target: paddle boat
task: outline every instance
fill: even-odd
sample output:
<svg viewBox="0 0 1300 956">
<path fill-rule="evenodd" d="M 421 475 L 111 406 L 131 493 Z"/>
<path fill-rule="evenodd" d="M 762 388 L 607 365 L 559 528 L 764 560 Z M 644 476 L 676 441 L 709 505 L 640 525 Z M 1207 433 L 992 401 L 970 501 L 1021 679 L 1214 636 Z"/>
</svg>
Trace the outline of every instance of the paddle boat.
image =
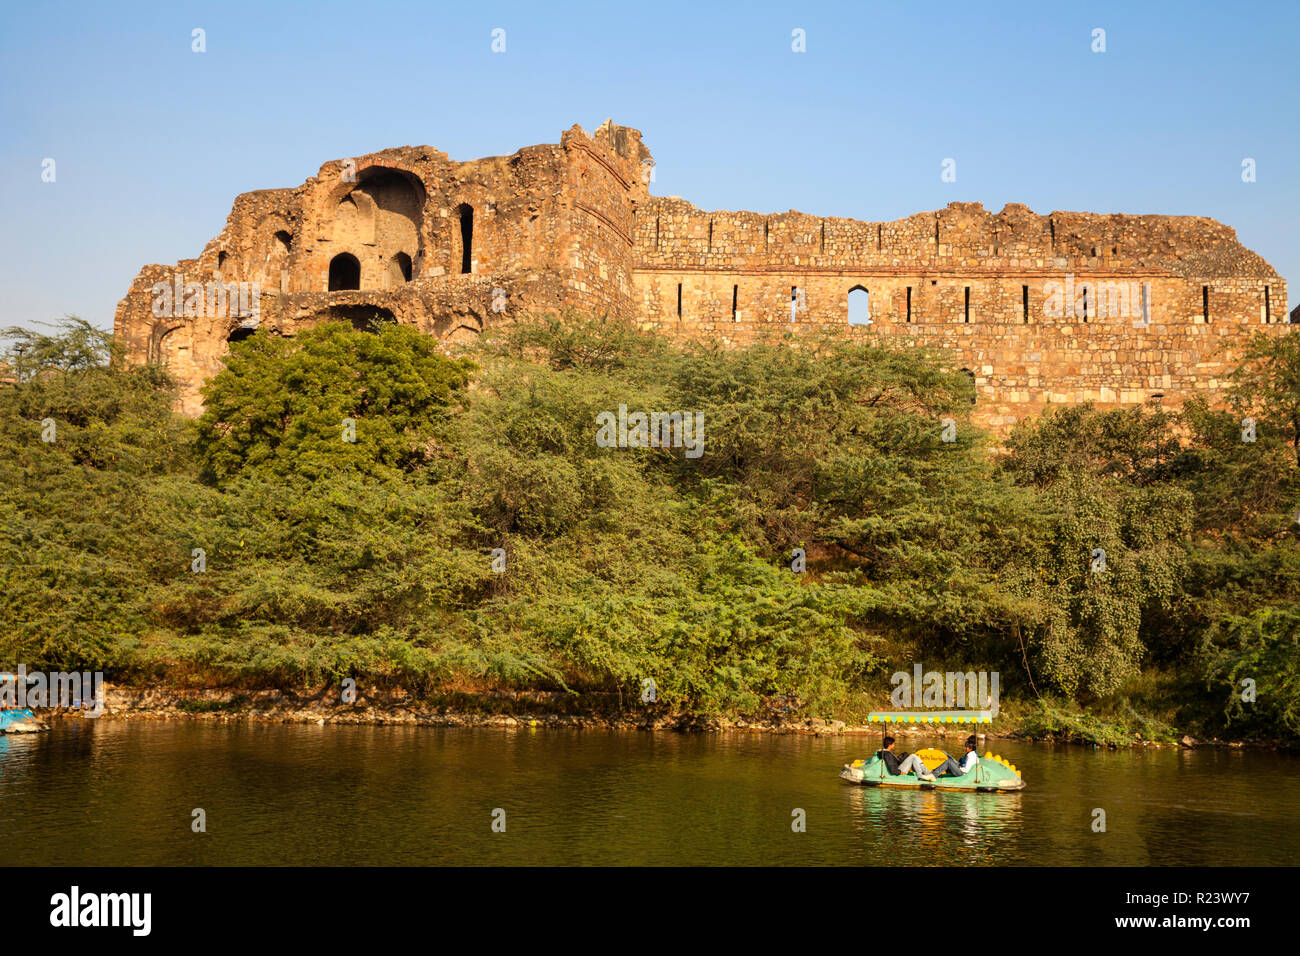
<svg viewBox="0 0 1300 956">
<path fill-rule="evenodd" d="M 914 774 L 890 775 L 884 761 L 875 755 L 865 760 L 860 759 L 844 766 L 840 776 L 847 781 L 866 786 L 880 786 L 922 789 L 997 792 L 1022 790 L 1025 784 L 1016 767 L 998 755 L 985 753 L 971 770 L 961 776 L 942 775 L 931 782 L 922 780 Z M 928 748 L 916 752 L 928 769 L 932 771 L 950 757 L 944 751 Z"/>
<path fill-rule="evenodd" d="M 890 774 L 886 764 L 877 754 L 845 764 L 839 776 L 848 782 L 865 786 L 881 786 L 914 789 L 990 792 L 1010 792 L 1024 789 L 1025 783 L 1016 767 L 999 755 L 987 751 L 966 774 L 959 776 L 945 775 L 928 782 L 913 774 Z M 882 723 L 989 723 L 992 719 L 991 711 L 951 711 L 925 714 L 907 713 L 871 714 L 868 721 Z M 915 752 L 927 769 L 932 771 L 950 757 L 946 752 L 935 748 L 927 748 Z"/>
<path fill-rule="evenodd" d="M 36 717 L 31 709 L 25 708 L 0 709 L 0 734 L 34 733 L 49 730 L 45 722 Z"/>
</svg>

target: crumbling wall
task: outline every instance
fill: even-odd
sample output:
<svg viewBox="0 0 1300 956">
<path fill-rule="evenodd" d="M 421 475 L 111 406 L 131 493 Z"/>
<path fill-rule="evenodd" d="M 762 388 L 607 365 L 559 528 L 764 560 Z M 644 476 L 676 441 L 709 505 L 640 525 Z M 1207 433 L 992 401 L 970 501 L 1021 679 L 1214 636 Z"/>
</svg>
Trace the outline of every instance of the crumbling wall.
<svg viewBox="0 0 1300 956">
<path fill-rule="evenodd" d="M 564 262 L 573 294 L 568 304 L 589 313 L 630 316 L 636 308 L 633 275 L 636 259 L 635 239 L 637 206 L 648 199 L 644 163 L 650 159 L 638 132 L 606 122 L 591 138 L 576 126 L 565 133 L 560 144 L 566 155 L 568 215 Z"/>
<path fill-rule="evenodd" d="M 529 146 L 510 156 L 456 162 L 429 147 L 403 147 L 325 163 L 317 175 L 295 189 L 263 190 L 237 196 L 224 230 L 194 259 L 142 268 L 116 312 L 115 327 L 132 360 L 164 362 L 181 384 L 180 408 L 192 414 L 201 410 L 201 386 L 219 370 L 231 341 L 250 334 L 292 334 L 321 320 L 350 320 L 362 327 L 389 320 L 411 324 L 452 343 L 472 338 L 490 324 L 520 315 L 576 309 L 629 313 L 634 305 L 634 208 L 646 192 L 638 171 L 648 155 L 637 132 L 608 122 L 590 135 L 576 126 L 564 133 L 561 144 Z"/>
</svg>

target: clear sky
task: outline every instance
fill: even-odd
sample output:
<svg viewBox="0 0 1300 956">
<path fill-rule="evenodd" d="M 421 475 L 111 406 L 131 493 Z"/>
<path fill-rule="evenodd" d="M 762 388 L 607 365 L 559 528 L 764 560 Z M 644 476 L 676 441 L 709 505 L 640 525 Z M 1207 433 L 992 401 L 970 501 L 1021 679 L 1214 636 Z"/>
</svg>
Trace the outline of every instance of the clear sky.
<svg viewBox="0 0 1300 956">
<path fill-rule="evenodd" d="M 393 146 L 428 144 L 461 161 L 553 141 L 574 122 L 591 131 L 607 117 L 641 130 L 658 163 L 652 193 L 682 196 L 703 208 L 806 212 L 886 221 L 959 201 L 981 201 L 990 211 L 1018 201 L 1043 214 L 1054 210 L 1205 215 L 1222 220 L 1289 281 L 1290 309 L 1300 298 L 1300 1 L 1271 2 L 763 2 L 523 3 L 349 2 L 6 2 L 0 22 L 0 325 L 27 324 L 73 313 L 106 327 L 139 266 L 194 256 L 222 227 L 237 192 L 301 184 L 325 161 Z M 955 159 L 957 182 L 941 182 L 942 162 Z M 206 32 L 206 53 L 192 52 L 193 29 Z M 1256 160 L 1256 182 L 1241 181 L 1245 158 Z M 793 30 L 805 30 L 806 53 L 792 52 Z M 505 29 L 505 53 L 491 51 L 495 28 Z M 1105 53 L 1092 52 L 1096 28 L 1105 29 Z M 41 181 L 46 158 L 55 160 L 55 182 Z"/>
</svg>

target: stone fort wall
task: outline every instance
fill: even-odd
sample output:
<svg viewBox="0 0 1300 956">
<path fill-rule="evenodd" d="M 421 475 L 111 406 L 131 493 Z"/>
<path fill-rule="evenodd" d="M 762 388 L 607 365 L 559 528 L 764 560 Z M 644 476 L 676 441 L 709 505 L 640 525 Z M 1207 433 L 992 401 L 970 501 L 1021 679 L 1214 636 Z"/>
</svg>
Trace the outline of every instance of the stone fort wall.
<svg viewBox="0 0 1300 956">
<path fill-rule="evenodd" d="M 252 192 L 238 197 L 224 231 L 195 259 L 142 269 L 116 313 L 115 328 L 135 360 L 165 361 L 182 382 L 181 408 L 195 414 L 201 407 L 200 386 L 218 370 L 231 341 L 248 334 L 290 334 L 315 322 L 341 318 L 363 327 L 378 321 L 407 322 L 449 343 L 471 338 L 493 323 L 564 308 L 632 317 L 666 335 L 716 339 L 735 346 L 787 331 L 798 337 L 832 327 L 869 340 L 937 349 L 954 368 L 967 370 L 977 385 L 974 419 L 999 431 L 1053 403 L 1137 404 L 1156 398 L 1175 408 L 1193 390 L 1216 398 L 1250 335 L 1288 333 L 1286 282 L 1225 225 L 1200 217 L 1035 213 L 1015 203 L 994 214 L 968 202 L 886 223 L 805 215 L 702 211 L 676 197 L 651 197 L 646 186 L 651 159 L 638 131 L 607 122 L 590 135 L 575 125 L 554 145 L 530 146 L 511 155 L 458 163 L 427 147 L 405 147 L 328 163 L 301 187 Z M 214 282 L 250 284 L 261 291 L 256 308 L 234 315 L 194 289 Z M 159 307 L 159 282 L 176 290 L 170 310 Z"/>
<path fill-rule="evenodd" d="M 1260 257 L 1241 246 L 1231 228 L 1199 217 L 1101 215 L 1072 213 L 1036 215 L 1022 205 L 1009 205 L 996 215 L 966 202 L 892 222 L 869 222 L 788 214 L 705 212 L 677 198 L 652 198 L 639 210 L 637 283 L 643 320 L 668 334 L 715 337 L 739 345 L 782 328 L 799 335 L 821 328 L 846 328 L 865 339 L 940 350 L 976 380 L 978 422 L 1000 429 L 1053 403 L 1136 404 L 1157 397 L 1173 407 L 1190 391 L 1220 392 L 1250 334 L 1288 332 L 1285 281 Z M 870 324 L 849 326 L 851 291 L 865 303 Z"/>
</svg>

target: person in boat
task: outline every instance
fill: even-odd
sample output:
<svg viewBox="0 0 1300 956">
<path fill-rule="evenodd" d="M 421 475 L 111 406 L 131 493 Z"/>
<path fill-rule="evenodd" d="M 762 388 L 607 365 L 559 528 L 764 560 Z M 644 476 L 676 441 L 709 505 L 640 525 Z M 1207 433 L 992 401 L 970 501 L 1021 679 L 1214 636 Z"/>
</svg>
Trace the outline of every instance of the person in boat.
<svg viewBox="0 0 1300 956">
<path fill-rule="evenodd" d="M 960 761 L 949 757 L 931 772 L 937 777 L 947 774 L 955 776 L 962 776 L 969 772 L 978 763 L 977 742 L 975 735 L 970 735 L 965 742 L 966 753 Z"/>
<path fill-rule="evenodd" d="M 887 771 L 892 775 L 904 775 L 915 773 L 920 780 L 933 781 L 936 777 L 928 771 L 920 757 L 915 754 L 896 754 L 893 750 L 895 738 L 886 735 L 883 740 L 883 747 L 876 755 L 885 763 Z"/>
</svg>

